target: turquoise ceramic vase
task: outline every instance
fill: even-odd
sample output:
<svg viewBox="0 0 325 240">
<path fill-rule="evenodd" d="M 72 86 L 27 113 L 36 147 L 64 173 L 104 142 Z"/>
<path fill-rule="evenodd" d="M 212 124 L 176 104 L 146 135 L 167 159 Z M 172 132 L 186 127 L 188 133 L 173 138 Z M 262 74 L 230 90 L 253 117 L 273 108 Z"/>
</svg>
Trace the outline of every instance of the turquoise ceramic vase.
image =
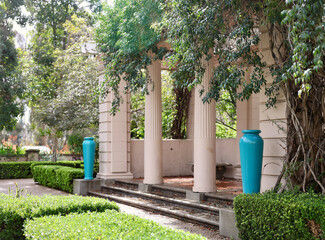
<svg viewBox="0 0 325 240">
<path fill-rule="evenodd" d="M 93 178 L 94 163 L 95 153 L 95 145 L 96 145 L 93 137 L 85 137 L 83 143 L 83 151 L 84 169 L 84 179 L 88 180 L 92 180 Z"/>
<path fill-rule="evenodd" d="M 260 192 L 260 188 L 262 167 L 263 151 L 263 139 L 259 136 L 260 130 L 243 130 L 242 133 L 244 134 L 241 138 L 239 142 L 240 152 L 241 165 L 243 188 L 243 192 L 251 194 Z"/>
</svg>

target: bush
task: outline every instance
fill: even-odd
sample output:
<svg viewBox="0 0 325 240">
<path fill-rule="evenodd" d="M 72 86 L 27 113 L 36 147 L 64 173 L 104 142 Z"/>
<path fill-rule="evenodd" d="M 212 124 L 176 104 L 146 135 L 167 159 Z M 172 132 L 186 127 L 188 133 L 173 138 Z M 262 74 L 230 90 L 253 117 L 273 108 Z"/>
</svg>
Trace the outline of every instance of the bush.
<svg viewBox="0 0 325 240">
<path fill-rule="evenodd" d="M 50 196 L 46 195 L 41 197 L 33 196 L 29 196 L 21 198 L 16 198 L 4 194 L 0 194 L 0 240 L 24 239 L 23 230 L 24 220 L 50 215 L 64 215 L 75 212 L 76 213 L 81 213 L 90 211 L 103 212 L 108 209 L 119 210 L 119 207 L 114 202 L 110 202 L 104 199 L 91 197 L 71 196 Z"/>
<path fill-rule="evenodd" d="M 0 165 L 0 179 L 8 179 L 27 178 L 32 178 L 31 165 L 36 162 L 1 162 Z"/>
<path fill-rule="evenodd" d="M 79 179 L 84 178 L 84 171 L 83 169 L 79 169 L 67 167 L 61 167 L 56 170 L 57 183 L 58 181 L 59 185 L 59 189 L 71 193 L 73 192 L 73 180 L 75 179 Z"/>
<path fill-rule="evenodd" d="M 84 138 L 79 134 L 71 134 L 68 138 L 67 144 L 68 144 L 70 152 L 74 155 L 81 156 L 83 152 L 82 144 L 84 140 Z"/>
<path fill-rule="evenodd" d="M 72 193 L 73 191 L 73 179 L 80 179 L 84 177 L 84 170 L 79 168 L 74 168 L 57 165 L 34 165 L 32 168 L 33 178 L 35 182 L 37 182 L 42 185 L 45 186 L 58 189 Z"/>
<path fill-rule="evenodd" d="M 69 161 L 47 162 L 36 162 L 30 161 L 32 162 L 0 162 L 0 179 L 8 179 L 27 178 L 31 178 L 33 177 L 32 170 L 33 166 L 40 165 L 55 165 L 68 166 L 78 168 L 83 168 L 83 161 Z"/>
<path fill-rule="evenodd" d="M 33 168 L 33 166 L 40 165 L 57 165 L 71 167 L 77 168 L 81 168 L 81 164 L 83 164 L 83 161 L 59 161 L 55 162 L 49 161 L 43 161 L 39 162 L 34 162 L 31 167 Z"/>
<path fill-rule="evenodd" d="M 234 201 L 234 209 L 238 228 L 240 233 L 239 236 L 242 239 L 306 239 L 325 239 L 325 196 L 319 195 L 312 193 L 303 193 L 299 194 L 289 193 L 278 194 L 276 193 L 268 192 L 264 194 L 243 194 L 236 197 Z"/>
<path fill-rule="evenodd" d="M 175 239 L 207 239 L 199 235 L 187 233 L 178 230 L 174 230 L 162 226 L 157 223 L 135 216 L 113 211 L 107 211 L 103 213 L 92 213 L 72 214 L 65 216 L 51 216 L 33 219 L 27 222 L 24 227 L 24 234 L 27 239 L 104 239 Z"/>
<path fill-rule="evenodd" d="M 12 146 L 10 142 L 8 142 L 4 144 L 0 144 L 0 155 L 6 155 L 4 156 L 9 155 L 9 156 L 12 155 L 21 155 L 25 154 L 25 150 L 18 146 Z"/>
</svg>

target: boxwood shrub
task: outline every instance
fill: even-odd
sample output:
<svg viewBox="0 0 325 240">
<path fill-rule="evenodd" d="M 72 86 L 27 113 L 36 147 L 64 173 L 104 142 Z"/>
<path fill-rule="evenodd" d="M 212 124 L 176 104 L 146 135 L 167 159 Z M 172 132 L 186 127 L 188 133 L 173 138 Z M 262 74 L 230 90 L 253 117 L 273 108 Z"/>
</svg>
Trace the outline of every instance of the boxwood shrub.
<svg viewBox="0 0 325 240">
<path fill-rule="evenodd" d="M 268 192 L 264 194 L 243 194 L 236 197 L 234 201 L 234 208 L 240 239 L 273 239 L 325 239 L 325 196 L 312 193 L 304 193 L 296 194 L 287 192 L 287 193 L 278 194 L 272 192 Z"/>
<path fill-rule="evenodd" d="M 79 169 L 67 167 L 61 167 L 56 170 L 56 175 L 59 189 L 70 193 L 73 193 L 73 180 L 75 179 L 79 179 L 84 178 L 84 171 L 83 169 Z"/>
<path fill-rule="evenodd" d="M 56 165 L 34 165 L 32 168 L 33 178 L 35 182 L 37 182 L 42 185 L 45 186 L 53 188 L 58 189 L 72 193 L 73 191 L 73 179 L 80 179 L 84 177 L 84 170 L 79 168 L 75 168 Z"/>
<path fill-rule="evenodd" d="M 71 167 L 77 168 L 81 168 L 81 164 L 83 164 L 83 161 L 59 161 L 55 162 L 47 161 L 42 161 L 38 162 L 34 162 L 31 167 L 38 165 L 57 165 Z"/>
<path fill-rule="evenodd" d="M 36 162 L 1 162 L 0 165 L 0 179 L 8 179 L 27 178 L 32 178 L 31 165 Z"/>
<path fill-rule="evenodd" d="M 66 215 L 73 212 L 80 213 L 91 211 L 102 212 L 108 209 L 119 210 L 119 207 L 114 203 L 103 199 L 91 197 L 71 196 L 52 196 L 46 195 L 41 197 L 35 196 L 29 196 L 21 198 L 16 198 L 4 194 L 0 194 L 0 240 L 24 239 L 23 232 L 23 225 L 25 220 L 49 215 Z"/>
<path fill-rule="evenodd" d="M 146 220 L 136 216 L 114 211 L 107 211 L 103 213 L 92 213 L 72 214 L 65 216 L 52 216 L 37 218 L 27 221 L 24 227 L 24 234 L 26 238 L 35 240 L 40 239 L 60 239 L 64 240 L 71 239 L 99 239 L 103 240 L 110 239 L 131 239 L 129 240 L 139 239 L 207 239 L 199 235 L 187 233 L 179 230 L 174 230 L 162 226 L 152 221 Z"/>
<path fill-rule="evenodd" d="M 82 163 L 83 165 L 83 161 L 65 161 L 51 162 L 47 161 L 41 162 L 35 161 L 31 161 L 29 162 L 1 162 L 0 165 L 0 179 L 10 179 L 27 178 L 31 178 L 33 177 L 32 170 L 33 166 L 40 165 L 56 165 L 73 167 L 78 168 L 83 168 Z"/>
</svg>

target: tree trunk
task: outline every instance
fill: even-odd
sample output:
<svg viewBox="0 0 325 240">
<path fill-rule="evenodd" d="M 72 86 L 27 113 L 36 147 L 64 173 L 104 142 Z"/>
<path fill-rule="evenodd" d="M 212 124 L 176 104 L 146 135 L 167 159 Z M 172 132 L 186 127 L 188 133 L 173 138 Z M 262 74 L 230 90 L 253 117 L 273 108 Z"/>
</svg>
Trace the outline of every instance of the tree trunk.
<svg viewBox="0 0 325 240">
<path fill-rule="evenodd" d="M 58 138 L 55 134 L 53 137 L 52 153 L 52 162 L 56 162 L 57 160 L 57 156 L 58 142 Z"/>
<path fill-rule="evenodd" d="M 324 68 L 317 73 L 312 75 L 309 83 L 312 87 L 308 93 L 304 92 L 299 96 L 298 92 L 302 83 L 296 83 L 293 76 L 281 85 L 286 98 L 287 108 L 287 151 L 284 162 L 284 166 L 276 185 L 277 190 L 282 178 L 286 178 L 286 188 L 300 190 L 305 192 L 311 189 L 317 192 L 325 193 L 325 135 L 324 131 L 325 121 L 325 104 L 324 100 L 325 90 L 325 73 Z M 275 70 L 280 69 L 286 73 L 285 64 L 289 62 L 292 56 L 291 50 L 287 42 L 288 31 L 285 26 L 269 25 L 270 47 L 275 64 L 272 66 Z M 281 76 L 283 72 L 275 73 Z M 307 58 L 312 59 L 312 54 Z M 287 44 L 278 44 L 280 43 L 287 43 Z M 277 81 L 276 84 L 281 84 Z"/>
<path fill-rule="evenodd" d="M 186 124 L 188 115 L 188 111 L 190 99 L 190 93 L 188 89 L 186 88 L 174 87 L 174 92 L 176 96 L 176 104 L 175 109 L 176 107 L 176 113 L 171 129 L 171 133 L 172 139 L 185 139 L 186 137 Z"/>
<path fill-rule="evenodd" d="M 311 188 L 315 191 L 325 193 L 325 177 L 324 179 L 325 170 L 324 157 L 325 135 L 323 129 L 324 123 L 324 91 L 325 87 L 324 80 L 320 79 L 315 76 L 311 82 L 312 84 L 312 88 L 308 94 L 304 93 L 302 94 L 301 99 L 298 95 L 298 88 L 293 81 L 289 81 L 286 85 L 286 93 L 288 108 L 287 120 L 288 124 L 287 145 L 288 145 L 286 162 L 287 172 L 293 172 L 287 180 L 289 180 L 291 186 L 298 186 L 299 190 L 306 191 Z"/>
</svg>

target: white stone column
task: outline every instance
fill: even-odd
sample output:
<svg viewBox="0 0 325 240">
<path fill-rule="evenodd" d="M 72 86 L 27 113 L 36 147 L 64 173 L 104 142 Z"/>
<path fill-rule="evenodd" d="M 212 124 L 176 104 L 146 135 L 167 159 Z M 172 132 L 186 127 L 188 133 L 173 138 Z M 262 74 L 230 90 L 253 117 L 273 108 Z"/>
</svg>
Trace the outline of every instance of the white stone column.
<svg viewBox="0 0 325 240">
<path fill-rule="evenodd" d="M 114 97 L 113 93 L 109 93 L 105 100 L 100 101 L 99 108 L 99 160 L 100 164 L 99 171 L 97 178 L 105 179 L 124 178 L 131 178 L 133 177 L 130 171 L 130 98 L 129 94 L 124 94 L 123 90 L 126 83 L 122 80 L 119 87 L 124 101 L 120 106 L 119 110 L 114 117 L 110 114 L 111 104 Z"/>
<path fill-rule="evenodd" d="M 144 151 L 144 179 L 143 183 L 148 184 L 160 184 L 163 182 L 162 175 L 162 114 L 161 91 L 161 65 L 160 61 L 154 61 L 148 68 L 149 76 L 152 81 L 148 88 L 149 94 L 145 98 L 145 128 Z"/>
<path fill-rule="evenodd" d="M 216 128 L 215 122 L 216 120 L 216 107 L 214 99 L 209 103 L 203 103 L 200 94 L 200 90 L 204 87 L 205 93 L 209 88 L 209 82 L 213 73 L 213 59 L 209 61 L 204 60 L 204 62 L 206 69 L 201 86 L 197 86 L 195 90 L 195 100 L 194 123 L 194 183 L 193 192 L 212 192 L 216 191 Z"/>
</svg>

